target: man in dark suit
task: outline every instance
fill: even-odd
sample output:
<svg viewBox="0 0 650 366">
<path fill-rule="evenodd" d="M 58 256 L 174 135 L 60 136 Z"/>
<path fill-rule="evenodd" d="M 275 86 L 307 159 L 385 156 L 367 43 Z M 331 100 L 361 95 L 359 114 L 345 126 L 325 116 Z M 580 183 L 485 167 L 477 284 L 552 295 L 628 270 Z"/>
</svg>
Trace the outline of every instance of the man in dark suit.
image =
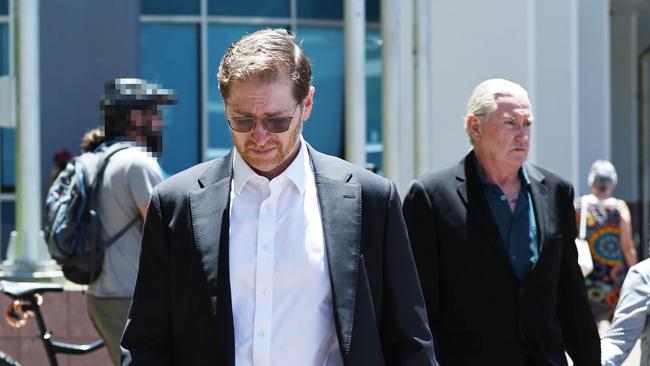
<svg viewBox="0 0 650 366">
<path fill-rule="evenodd" d="M 321 154 L 302 139 L 302 124 L 309 118 L 313 105 L 310 62 L 287 30 L 264 30 L 245 36 L 230 46 L 220 64 L 218 78 L 234 145 L 233 151 L 224 157 L 193 167 L 163 182 L 154 191 L 144 227 L 139 272 L 128 321 L 122 340 L 124 365 L 429 365 L 436 364 L 423 300 L 394 183 L 337 158 Z"/>
<path fill-rule="evenodd" d="M 465 126 L 474 149 L 459 164 L 416 180 L 404 200 L 403 209 L 424 295 L 437 358 L 441 365 L 506 365 L 519 366 L 566 365 L 565 349 L 577 366 L 599 365 L 599 339 L 586 298 L 583 279 L 578 266 L 575 246 L 576 228 L 572 186 L 549 171 L 526 163 L 533 117 L 527 93 L 520 85 L 503 79 L 491 79 L 478 84 L 469 100 Z"/>
</svg>

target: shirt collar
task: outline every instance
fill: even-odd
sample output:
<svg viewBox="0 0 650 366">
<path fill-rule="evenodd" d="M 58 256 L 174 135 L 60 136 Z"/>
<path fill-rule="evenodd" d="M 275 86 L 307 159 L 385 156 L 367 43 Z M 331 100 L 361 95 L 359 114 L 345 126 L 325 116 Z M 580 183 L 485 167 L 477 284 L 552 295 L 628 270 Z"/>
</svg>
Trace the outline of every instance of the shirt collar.
<svg viewBox="0 0 650 366">
<path fill-rule="evenodd" d="M 478 160 L 474 154 L 472 154 L 474 165 L 480 181 L 484 185 L 492 186 L 494 183 L 488 181 L 478 162 Z M 525 165 L 522 165 L 518 173 L 523 185 L 527 187 L 530 186 L 530 180 Z"/>
<path fill-rule="evenodd" d="M 273 180 L 283 177 L 287 178 L 298 190 L 301 194 L 304 193 L 306 184 L 306 176 L 311 169 L 311 164 L 308 155 L 305 142 L 301 134 L 300 136 L 300 146 L 298 154 L 287 168 L 277 177 Z M 245 161 L 235 147 L 233 157 L 233 182 L 236 194 L 240 195 L 243 188 L 251 179 L 256 178 L 267 180 L 267 178 L 261 176 L 254 172 L 250 166 Z"/>
</svg>

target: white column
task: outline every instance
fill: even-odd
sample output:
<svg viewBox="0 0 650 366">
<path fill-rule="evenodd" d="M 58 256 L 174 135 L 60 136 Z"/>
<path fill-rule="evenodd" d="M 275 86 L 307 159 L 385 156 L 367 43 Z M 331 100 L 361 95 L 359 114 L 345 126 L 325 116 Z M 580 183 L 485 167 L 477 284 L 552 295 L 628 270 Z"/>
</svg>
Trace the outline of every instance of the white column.
<svg viewBox="0 0 650 366">
<path fill-rule="evenodd" d="M 535 84 L 533 106 L 536 121 L 534 130 L 536 150 L 536 162 L 554 171 L 575 185 L 579 182 L 579 129 L 580 111 L 579 107 L 578 52 L 579 37 L 577 0 L 547 0 L 542 2 L 532 1 L 535 27 L 534 29 L 535 54 L 538 61 L 534 73 Z"/>
<path fill-rule="evenodd" d="M 365 68 L 365 0 L 345 0 L 344 5 L 345 65 L 345 159 L 360 166 L 365 166 L 366 160 L 366 91 Z"/>
<path fill-rule="evenodd" d="M 414 79 L 415 87 L 415 93 L 414 97 L 415 105 L 415 175 L 418 177 L 430 170 L 432 160 L 430 147 L 431 143 L 430 138 L 431 102 L 431 85 L 432 84 L 430 67 L 432 55 L 430 44 L 431 36 L 431 32 L 430 25 L 432 16 L 431 13 L 431 4 L 430 0 L 415 0 L 415 75 Z"/>
<path fill-rule="evenodd" d="M 577 70 L 578 88 L 579 128 L 576 141 L 579 147 L 578 156 L 578 180 L 575 188 L 578 193 L 592 192 L 587 182 L 588 171 L 594 160 L 601 159 L 612 160 L 612 151 L 611 147 L 612 135 L 610 84 L 610 27 L 609 0 L 578 0 L 578 66 Z"/>
<path fill-rule="evenodd" d="M 381 0 L 381 27 L 383 43 L 382 50 L 382 118 L 383 140 L 384 147 L 383 158 L 384 171 L 386 176 L 396 182 L 399 192 L 405 194 L 410 182 L 415 177 L 414 128 L 413 43 L 413 1 Z"/>
<path fill-rule="evenodd" d="M 42 199 L 43 197 L 40 176 L 40 109 L 39 36 L 39 0 L 15 0 L 17 4 L 18 39 L 15 44 L 17 48 L 18 112 L 16 151 L 16 231 L 12 233 L 9 246 L 8 259 L 1 266 L 0 276 L 22 279 L 48 277 L 60 277 L 60 273 L 48 255 L 41 228 Z"/>
</svg>

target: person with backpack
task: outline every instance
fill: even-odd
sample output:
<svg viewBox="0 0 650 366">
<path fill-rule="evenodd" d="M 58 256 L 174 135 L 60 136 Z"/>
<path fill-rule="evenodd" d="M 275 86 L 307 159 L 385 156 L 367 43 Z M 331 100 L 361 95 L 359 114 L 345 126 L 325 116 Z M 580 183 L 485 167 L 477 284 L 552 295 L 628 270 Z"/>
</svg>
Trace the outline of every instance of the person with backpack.
<svg viewBox="0 0 650 366">
<path fill-rule="evenodd" d="M 163 172 L 154 158 L 162 151 L 162 118 L 159 106 L 175 102 L 174 93 L 141 79 L 117 79 L 105 84 L 105 93 L 100 104 L 104 125 L 105 141 L 93 150 L 96 154 L 105 151 L 113 152 L 106 163 L 101 179 L 97 181 L 96 202 L 96 212 L 101 229 L 100 233 L 104 248 L 104 258 L 98 278 L 88 285 L 87 304 L 89 315 L 97 331 L 104 340 L 113 364 L 120 365 L 119 343 L 126 320 L 138 268 L 142 224 L 153 188 L 163 180 Z"/>
</svg>

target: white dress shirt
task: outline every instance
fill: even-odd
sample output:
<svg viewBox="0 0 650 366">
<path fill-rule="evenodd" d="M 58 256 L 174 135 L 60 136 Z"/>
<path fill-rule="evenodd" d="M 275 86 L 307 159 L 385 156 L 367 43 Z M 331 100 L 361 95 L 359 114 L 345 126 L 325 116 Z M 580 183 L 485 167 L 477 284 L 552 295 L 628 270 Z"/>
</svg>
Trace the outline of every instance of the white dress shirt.
<svg viewBox="0 0 650 366">
<path fill-rule="evenodd" d="M 235 361 L 236 366 L 297 365 L 337 366 L 343 364 L 335 330 L 331 289 L 321 217 L 313 169 L 305 143 L 301 136 L 299 153 L 287 169 L 271 181 L 255 173 L 235 150 L 233 160 L 233 177 L 230 196 L 229 264 L 234 325 Z"/>
</svg>

